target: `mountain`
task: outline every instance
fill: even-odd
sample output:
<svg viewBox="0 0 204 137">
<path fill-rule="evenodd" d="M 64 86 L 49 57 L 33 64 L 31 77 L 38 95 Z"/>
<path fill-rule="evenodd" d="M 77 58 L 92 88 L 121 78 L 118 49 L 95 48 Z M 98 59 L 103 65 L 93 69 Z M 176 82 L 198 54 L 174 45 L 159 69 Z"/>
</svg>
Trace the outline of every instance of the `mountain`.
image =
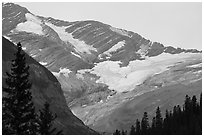
<svg viewBox="0 0 204 137">
<path fill-rule="evenodd" d="M 184 89 L 183 83 L 194 83 L 200 80 L 202 75 L 201 66 L 202 62 L 201 51 L 194 49 L 187 49 L 175 48 L 171 46 L 165 46 L 160 43 L 148 40 L 136 33 L 118 28 L 93 20 L 72 22 L 55 19 L 51 17 L 44 17 L 33 14 L 25 8 L 13 3 L 4 3 L 2 6 L 2 23 L 3 27 L 2 32 L 3 36 L 7 38 L 14 43 L 21 42 L 23 46 L 24 51 L 49 70 L 58 80 L 64 93 L 68 105 L 74 114 L 80 118 L 85 124 L 99 131 L 113 132 L 114 128 L 121 129 L 129 126 L 130 124 L 127 119 L 133 118 L 133 114 L 126 119 L 112 120 L 119 115 L 112 115 L 123 109 L 124 104 L 129 102 L 138 96 L 141 97 L 147 94 L 147 92 L 154 91 L 153 93 L 157 93 L 158 89 L 179 84 Z M 197 67 L 188 67 L 191 65 L 197 65 Z M 176 101 L 171 98 L 172 102 Z M 185 91 L 180 94 L 185 94 Z"/>
<path fill-rule="evenodd" d="M 63 129 L 63 134 L 93 134 L 97 133 L 95 132 L 84 125 L 83 122 L 73 115 L 69 108 L 67 107 L 65 98 L 61 89 L 60 84 L 54 76 L 43 66 L 26 54 L 26 59 L 27 63 L 30 67 L 30 80 L 32 84 L 32 88 L 31 89 L 33 96 L 33 100 L 36 107 L 36 111 L 37 111 L 42 108 L 46 100 L 50 103 L 52 112 L 57 114 L 57 118 L 54 122 L 54 126 L 59 130 Z M 3 80 L 3 87 L 5 83 L 6 73 L 7 72 L 9 72 L 10 68 L 11 62 L 14 58 L 14 54 L 17 50 L 16 46 L 3 37 L 2 38 L 2 66 L 3 74 L 2 72 Z"/>
<path fill-rule="evenodd" d="M 164 47 L 162 44 L 148 40 L 136 33 L 112 27 L 112 26 L 95 21 L 82 21 L 70 22 L 58 20 L 54 19 L 50 17 L 47 18 L 35 15 L 31 13 L 26 9 L 18 5 L 11 3 L 7 3 L 3 4 L 2 11 L 3 11 L 2 18 L 3 29 L 2 31 L 4 35 L 14 42 L 21 41 L 24 45 L 25 51 L 37 60 L 37 61 L 46 63 L 47 68 L 53 71 L 59 71 L 59 68 L 66 68 L 72 71 L 83 69 L 88 69 L 93 67 L 95 63 L 109 60 L 114 61 L 121 61 L 123 66 L 127 66 L 130 61 L 135 60 L 142 60 L 144 55 L 148 57 L 156 56 L 162 53 L 166 53 L 177 54 L 183 52 L 200 52 L 196 50 L 187 50 L 178 48 L 170 47 L 172 46 Z M 55 56 L 50 56 L 51 53 Z"/>
</svg>

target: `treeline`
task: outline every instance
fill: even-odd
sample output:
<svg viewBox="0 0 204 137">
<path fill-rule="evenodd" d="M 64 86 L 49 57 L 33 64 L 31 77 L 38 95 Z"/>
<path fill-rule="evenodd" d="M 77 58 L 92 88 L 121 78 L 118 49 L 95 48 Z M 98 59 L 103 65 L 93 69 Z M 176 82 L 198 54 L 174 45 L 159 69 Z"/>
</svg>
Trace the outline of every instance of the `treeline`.
<svg viewBox="0 0 204 137">
<path fill-rule="evenodd" d="M 117 130 L 112 134 L 117 135 L 123 135 L 127 134 L 134 135 L 201 135 L 202 133 L 202 93 L 200 96 L 200 102 L 198 102 L 196 96 L 194 96 L 191 98 L 187 95 L 186 95 L 184 104 L 182 108 L 178 105 L 173 107 L 173 111 L 166 110 L 165 116 L 166 117 L 162 118 L 161 112 L 159 107 L 157 107 L 155 116 L 152 118 L 151 125 L 149 123 L 147 111 L 146 113 L 145 111 L 143 117 L 140 122 L 139 119 L 136 120 L 135 125 L 132 125 L 129 131 L 129 134 L 127 131 L 121 130 L 123 131 Z"/>
<path fill-rule="evenodd" d="M 53 122 L 56 118 L 57 116 L 50 111 L 50 106 L 48 102 L 45 102 L 44 107 L 43 109 L 38 112 L 35 111 L 35 108 L 32 97 L 31 88 L 32 85 L 29 80 L 29 67 L 26 63 L 25 53 L 22 50 L 21 44 L 19 42 L 17 45 L 17 52 L 14 54 L 16 59 L 12 60 L 11 69 L 9 73 L 7 72 L 6 74 L 7 76 L 5 80 L 6 85 L 3 87 L 2 110 L 2 134 L 5 135 L 41 135 L 58 134 L 62 134 L 62 130 L 58 131 L 53 126 Z"/>
</svg>

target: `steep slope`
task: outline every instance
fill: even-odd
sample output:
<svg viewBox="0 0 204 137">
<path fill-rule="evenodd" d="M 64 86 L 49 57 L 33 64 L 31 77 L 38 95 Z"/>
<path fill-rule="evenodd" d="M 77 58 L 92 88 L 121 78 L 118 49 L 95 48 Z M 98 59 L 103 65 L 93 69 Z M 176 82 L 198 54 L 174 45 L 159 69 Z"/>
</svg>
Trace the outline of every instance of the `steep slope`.
<svg viewBox="0 0 204 137">
<path fill-rule="evenodd" d="M 200 52 L 196 50 L 187 50 L 178 48 L 168 47 L 164 47 L 162 44 L 148 40 L 136 33 L 112 27 L 112 26 L 95 21 L 82 21 L 70 22 L 58 20 L 51 18 L 47 18 L 35 15 L 31 13 L 26 9 L 15 4 L 11 3 L 7 3 L 3 5 L 2 23 L 4 28 L 3 35 L 9 38 L 11 41 L 16 42 L 20 41 L 23 43 L 25 51 L 39 62 L 43 62 L 46 67 L 53 71 L 58 72 L 60 68 L 66 68 L 72 71 L 76 71 L 76 70 L 92 68 L 95 63 L 104 61 L 108 60 L 115 61 L 121 61 L 121 66 L 126 66 L 130 61 L 138 59 L 140 60 L 144 59 L 144 55 L 151 57 L 156 56 L 162 53 L 166 53 L 177 54 L 183 52 Z"/>
<path fill-rule="evenodd" d="M 52 112 L 57 114 L 57 118 L 54 122 L 54 124 L 57 128 L 58 130 L 63 129 L 63 134 L 92 134 L 96 133 L 84 125 L 82 121 L 80 121 L 77 117 L 73 115 L 69 108 L 67 107 L 65 99 L 59 83 L 57 80 L 48 70 L 33 59 L 27 55 L 26 56 L 26 60 L 30 67 L 30 79 L 32 83 L 32 89 L 31 89 L 33 96 L 33 100 L 37 110 L 42 108 L 46 100 L 50 103 Z M 5 72 L 8 72 L 9 70 L 10 65 L 11 61 L 14 57 L 14 53 L 16 52 L 16 48 L 13 44 L 3 37 L 2 40 L 2 66 L 3 74 L 2 72 L 3 80 L 3 85 L 4 87 L 6 77 Z"/>
</svg>

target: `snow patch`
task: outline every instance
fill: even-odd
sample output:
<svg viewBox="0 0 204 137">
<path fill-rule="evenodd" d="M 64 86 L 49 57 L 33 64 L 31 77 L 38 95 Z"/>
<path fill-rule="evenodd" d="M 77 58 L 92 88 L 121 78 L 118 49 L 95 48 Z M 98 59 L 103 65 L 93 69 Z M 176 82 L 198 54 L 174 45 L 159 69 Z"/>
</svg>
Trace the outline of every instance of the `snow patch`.
<svg viewBox="0 0 204 137">
<path fill-rule="evenodd" d="M 79 58 L 81 58 L 79 55 L 73 52 L 70 53 Z"/>
<path fill-rule="evenodd" d="M 23 50 L 26 50 L 26 47 L 22 47 Z"/>
<path fill-rule="evenodd" d="M 19 23 L 16 28 L 16 30 L 21 31 L 23 31 L 33 33 L 40 35 L 43 35 L 44 34 L 42 30 L 41 24 L 41 20 L 36 17 L 33 15 L 29 13 L 27 13 L 25 14 L 27 21 L 25 22 Z"/>
<path fill-rule="evenodd" d="M 76 76 L 78 79 L 82 79 L 83 80 L 84 79 L 83 74 L 79 73 L 77 73 Z"/>
<path fill-rule="evenodd" d="M 76 51 L 79 53 L 85 53 L 83 52 L 90 54 L 92 53 L 89 51 L 97 51 L 96 48 L 92 47 L 93 46 L 88 45 L 83 41 L 77 40 L 79 39 L 74 39 L 72 35 L 72 33 L 69 33 L 64 30 L 69 27 L 63 27 L 65 26 L 60 27 L 56 26 L 51 23 L 46 22 L 45 24 L 50 27 L 56 32 L 57 32 L 59 36 L 62 41 L 69 42 L 74 46 Z"/>
<path fill-rule="evenodd" d="M 202 63 L 198 63 L 200 64 L 196 64 L 188 66 L 187 67 L 195 68 L 200 67 L 202 67 Z"/>
<path fill-rule="evenodd" d="M 61 68 L 60 66 L 60 71 L 58 72 L 52 72 L 52 74 L 57 77 L 59 77 L 62 73 L 65 77 L 69 77 L 69 73 L 73 72 L 71 71 L 70 70 L 66 68 Z"/>
<path fill-rule="evenodd" d="M 21 12 L 18 13 L 14 16 L 8 18 L 8 19 L 17 17 L 17 16 L 21 14 Z M 15 13 L 15 12 L 14 11 L 14 13 Z M 12 14 L 12 13 L 11 12 L 11 14 Z"/>
<path fill-rule="evenodd" d="M 60 73 L 64 75 L 64 76 L 68 77 L 68 74 L 72 72 L 73 71 L 68 70 L 70 69 L 64 68 L 60 68 L 59 74 Z"/>
<path fill-rule="evenodd" d="M 26 21 L 28 22 L 20 23 L 18 24 L 16 28 L 16 30 L 21 31 L 30 32 L 31 33 L 35 33 L 41 35 L 43 35 L 42 28 L 39 24 L 34 23 L 30 21 Z"/>
<path fill-rule="evenodd" d="M 93 25 L 89 23 L 83 26 L 79 27 L 72 32 L 73 33 L 81 29 L 83 30 L 85 27 Z"/>
<path fill-rule="evenodd" d="M 51 72 L 55 77 L 59 77 L 59 73 L 57 72 L 52 72 L 51 70 Z"/>
<path fill-rule="evenodd" d="M 77 73 L 84 74 L 87 72 L 90 72 L 92 70 L 88 69 L 81 69 L 83 70 L 78 70 Z"/>
<path fill-rule="evenodd" d="M 11 41 L 10 37 L 3 35 L 3 38 L 4 36 L 7 40 Z"/>
<path fill-rule="evenodd" d="M 40 64 L 44 66 L 45 65 L 47 65 L 47 62 L 39 62 Z"/>
<path fill-rule="evenodd" d="M 73 110 L 71 109 L 70 109 L 73 115 L 76 116 L 77 116 Z"/>
<path fill-rule="evenodd" d="M 103 103 L 103 100 L 101 100 L 97 103 Z"/>
<path fill-rule="evenodd" d="M 99 61 L 100 60 L 104 59 L 102 58 L 102 54 L 99 54 L 98 57 Z"/>
<path fill-rule="evenodd" d="M 125 45 L 125 40 L 122 41 L 120 41 L 108 50 L 103 53 L 104 54 L 106 54 L 110 56 L 112 55 L 109 53 L 117 51 L 119 49 Z"/>
<path fill-rule="evenodd" d="M 30 56 L 33 58 L 37 56 L 36 54 L 32 54 L 31 52 Z"/>
<path fill-rule="evenodd" d="M 143 58 L 147 58 L 146 57 L 145 55 L 148 53 L 148 49 L 152 46 L 152 42 L 150 41 L 147 45 L 143 44 L 141 45 L 139 50 L 135 52 L 139 54 L 141 54 L 139 55 Z"/>
<path fill-rule="evenodd" d="M 192 72 L 197 74 L 198 73 L 202 73 L 202 70 L 200 70 L 198 71 Z"/>
</svg>

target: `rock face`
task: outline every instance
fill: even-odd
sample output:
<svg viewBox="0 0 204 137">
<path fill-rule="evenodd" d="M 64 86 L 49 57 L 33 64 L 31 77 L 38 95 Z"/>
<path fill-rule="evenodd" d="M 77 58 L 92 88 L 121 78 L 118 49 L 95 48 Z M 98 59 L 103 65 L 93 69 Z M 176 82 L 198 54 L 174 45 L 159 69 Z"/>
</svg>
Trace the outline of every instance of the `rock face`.
<svg viewBox="0 0 204 137">
<path fill-rule="evenodd" d="M 117 123 L 118 120 L 108 122 L 112 117 L 117 108 L 122 108 L 121 105 L 127 101 L 133 98 L 138 94 L 143 93 L 142 90 L 149 89 L 153 87 L 144 84 L 148 80 L 159 74 L 168 73 L 173 74 L 170 67 L 189 60 L 194 63 L 193 59 L 201 61 L 201 51 L 194 49 L 187 49 L 175 48 L 171 46 L 165 46 L 160 43 L 148 40 L 136 33 L 118 28 L 93 20 L 72 22 L 59 20 L 49 17 L 47 18 L 33 14 L 23 7 L 12 3 L 4 3 L 2 6 L 2 14 L 3 36 L 7 38 L 14 43 L 21 42 L 25 52 L 53 73 L 60 83 L 68 105 L 75 114 L 87 125 L 97 130 L 110 132 L 116 128 L 121 128 L 130 126 L 128 122 L 120 127 Z M 165 83 L 166 79 L 160 83 L 153 82 L 152 84 L 159 88 L 162 82 Z M 180 79 L 185 79 L 184 75 L 180 75 Z M 137 89 L 143 86 L 140 92 Z M 182 73 L 189 73 L 187 71 Z"/>
<path fill-rule="evenodd" d="M 58 130 L 62 129 L 63 130 L 63 134 L 93 134 L 97 132 L 95 132 L 84 125 L 83 122 L 73 115 L 69 108 L 67 106 L 65 98 L 61 89 L 60 84 L 54 76 L 43 66 L 27 55 L 26 54 L 26 59 L 27 63 L 30 67 L 30 79 L 32 83 L 32 89 L 31 89 L 33 96 L 33 100 L 36 107 L 36 111 L 42 108 L 46 100 L 50 103 L 51 108 L 52 112 L 57 114 L 57 118 L 54 122 L 54 126 L 57 127 Z M 5 83 L 6 74 L 10 69 L 11 60 L 14 59 L 14 53 L 15 53 L 17 49 L 16 49 L 15 45 L 3 37 L 2 40 L 2 66 L 3 74 L 2 72 L 3 80 L 3 86 Z"/>
<path fill-rule="evenodd" d="M 72 71 L 76 71 L 76 70 L 92 68 L 95 63 L 104 61 L 108 60 L 115 61 L 121 61 L 122 65 L 126 66 L 131 60 L 142 59 L 141 54 L 151 57 L 152 56 L 156 56 L 162 53 L 166 53 L 177 54 L 183 52 L 200 52 L 196 50 L 192 51 L 178 48 L 168 47 L 164 47 L 162 44 L 148 40 L 136 33 L 112 27 L 112 26 L 95 21 L 90 20 L 88 21 L 81 21 L 71 22 L 58 20 L 51 18 L 46 18 L 32 14 L 26 9 L 18 5 L 11 3 L 7 3 L 2 6 L 3 15 L 2 13 L 3 35 L 10 38 L 9 39 L 14 42 L 18 42 L 21 41 L 24 47 L 26 52 L 39 62 L 46 62 L 46 67 L 53 71 L 58 72 L 60 68 L 66 68 Z M 145 46 L 147 47 L 141 53 L 141 48 Z"/>
</svg>

